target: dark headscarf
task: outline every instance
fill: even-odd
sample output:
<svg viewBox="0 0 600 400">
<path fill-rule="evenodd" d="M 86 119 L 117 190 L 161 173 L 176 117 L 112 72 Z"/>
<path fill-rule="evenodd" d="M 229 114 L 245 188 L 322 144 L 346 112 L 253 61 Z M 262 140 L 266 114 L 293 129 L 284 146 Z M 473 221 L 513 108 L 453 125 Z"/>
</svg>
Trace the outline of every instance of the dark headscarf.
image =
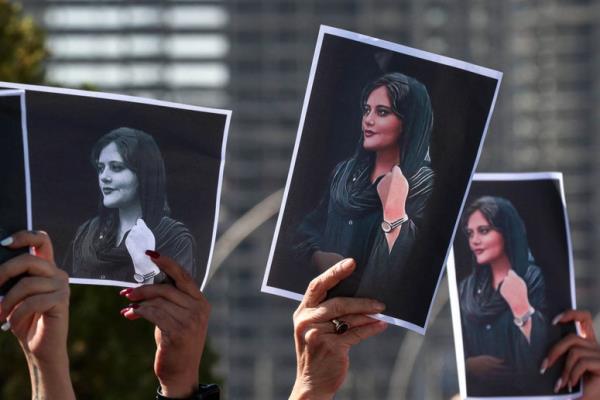
<svg viewBox="0 0 600 400">
<path fill-rule="evenodd" d="M 104 135 L 97 141 L 92 150 L 90 160 L 93 166 L 96 167 L 101 151 L 111 143 L 115 143 L 126 167 L 136 174 L 139 184 L 138 189 L 142 212 L 142 217 L 150 229 L 154 230 L 161 221 L 162 217 L 169 215 L 169 210 L 166 193 L 166 175 L 163 158 L 153 137 L 143 131 L 125 127 L 120 127 Z M 100 198 L 99 211 L 98 231 L 94 242 L 83 247 L 95 252 L 110 251 L 115 245 L 118 224 L 119 222 L 118 209 L 104 207 Z"/>
<path fill-rule="evenodd" d="M 487 220 L 491 227 L 499 232 L 504 240 L 504 250 L 510 262 L 512 269 L 526 282 L 529 293 L 534 290 L 535 281 L 528 267 L 535 262 L 528 246 L 525 226 L 517 211 L 510 201 L 500 197 L 484 196 L 474 201 L 465 211 L 462 223 L 463 227 L 467 224 L 469 218 L 476 211 L 480 211 Z M 491 269 L 489 265 L 477 265 L 473 255 L 473 273 L 463 282 L 465 298 L 461 300 L 461 308 L 466 317 L 470 319 L 476 319 L 483 322 L 494 318 L 501 313 L 508 309 L 508 305 L 497 290 L 493 286 Z"/>
<path fill-rule="evenodd" d="M 366 85 L 362 92 L 361 109 L 363 109 L 370 94 L 376 89 L 382 86 L 386 88 L 391 104 L 393 113 L 403 121 L 403 131 L 399 138 L 400 156 L 400 167 L 409 184 L 409 192 L 407 200 L 407 213 L 411 214 L 408 208 L 408 200 L 418 193 L 431 190 L 433 176 L 433 172 L 430 168 L 429 147 L 433 123 L 433 114 L 430 100 L 426 87 L 416 79 L 397 72 L 385 75 Z M 354 154 L 350 160 L 339 165 L 334 172 L 331 189 L 331 198 L 335 207 L 343 213 L 351 215 L 359 215 L 380 207 L 380 201 L 376 189 L 378 181 L 373 184 L 370 180 L 370 176 L 375 160 L 375 153 L 364 149 L 363 144 L 365 137 L 361 134 Z"/>
</svg>

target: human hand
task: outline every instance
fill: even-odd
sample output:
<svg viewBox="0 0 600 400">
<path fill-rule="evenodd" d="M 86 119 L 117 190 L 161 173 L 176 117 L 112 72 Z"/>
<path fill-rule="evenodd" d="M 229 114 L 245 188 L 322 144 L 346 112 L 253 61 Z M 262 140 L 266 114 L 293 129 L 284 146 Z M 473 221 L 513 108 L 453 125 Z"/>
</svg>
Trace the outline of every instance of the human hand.
<svg viewBox="0 0 600 400">
<path fill-rule="evenodd" d="M 395 165 L 390 172 L 386 173 L 377 186 L 377 191 L 382 205 L 384 218 L 387 221 L 391 222 L 400 219 L 406 215 L 405 208 L 406 201 L 409 190 L 409 185 L 399 166 Z"/>
<path fill-rule="evenodd" d="M 335 264 L 343 259 L 343 256 L 337 253 L 333 252 L 327 252 L 318 250 L 313 253 L 312 258 L 312 262 L 317 268 L 319 272 L 323 272 L 328 269 Z"/>
<path fill-rule="evenodd" d="M 523 279 L 511 269 L 502 282 L 499 289 L 501 295 L 506 301 L 511 309 L 512 313 L 514 317 L 521 317 L 527 313 L 531 306 L 528 297 L 527 285 Z"/>
<path fill-rule="evenodd" d="M 210 305 L 198 288 L 192 277 L 173 260 L 165 256 L 161 256 L 154 252 L 148 252 L 154 256 L 153 260 L 174 282 L 174 284 L 156 284 L 124 289 L 119 293 L 133 303 L 120 312 L 126 318 L 132 320 L 143 318 L 156 325 L 154 335 L 157 348 L 154 363 L 154 370 L 161 386 L 161 392 L 165 397 L 184 398 L 189 396 L 197 389 L 199 369 L 206 338 L 210 309 Z"/>
<path fill-rule="evenodd" d="M 356 266 L 352 259 L 345 259 L 327 270 L 312 281 L 309 285 L 302 301 L 294 314 L 294 333 L 297 361 L 297 377 L 290 398 L 294 400 L 303 399 L 331 399 L 344 381 L 349 367 L 349 351 L 352 346 L 383 331 L 388 324 L 366 316 L 384 311 L 384 305 L 374 300 L 358 298 L 344 298 L 340 297 L 326 300 L 327 291 L 351 274 Z M 349 328 L 341 334 L 336 332 L 332 319 L 346 322 Z"/>
<path fill-rule="evenodd" d="M 17 338 L 27 360 L 34 395 L 40 398 L 75 399 L 69 374 L 69 363 L 67 349 L 69 306 L 69 294 L 68 275 L 55 265 L 52 244 L 48 235 L 42 232 L 20 231 L 3 240 L 3 245 L 11 249 L 33 247 L 33 254 L 22 254 L 0 265 L 0 286 L 9 279 L 24 274 L 22 278 L 8 291 L 0 304 L 0 321 L 7 321 L 2 326 L 2 330 L 10 329 Z"/>
<path fill-rule="evenodd" d="M 584 391 L 582 399 L 600 399 L 600 347 L 597 341 L 593 327 L 592 315 L 588 311 L 569 310 L 554 317 L 553 324 L 577 322 L 580 326 L 582 337 L 572 333 L 566 336 L 553 346 L 542 363 L 540 370 L 541 374 L 554 365 L 559 358 L 566 354 L 566 360 L 563 371 L 554 388 L 555 393 L 567 386 L 572 389 L 583 377 L 584 381 Z"/>
<path fill-rule="evenodd" d="M 147 226 L 141 217 L 131 229 L 125 241 L 126 247 L 131 257 L 136 274 L 140 276 L 140 278 L 160 272 L 158 268 L 146 254 L 145 255 L 146 250 L 155 250 L 155 238 L 153 233 Z M 147 281 L 144 278 L 140 283 Z"/>
</svg>

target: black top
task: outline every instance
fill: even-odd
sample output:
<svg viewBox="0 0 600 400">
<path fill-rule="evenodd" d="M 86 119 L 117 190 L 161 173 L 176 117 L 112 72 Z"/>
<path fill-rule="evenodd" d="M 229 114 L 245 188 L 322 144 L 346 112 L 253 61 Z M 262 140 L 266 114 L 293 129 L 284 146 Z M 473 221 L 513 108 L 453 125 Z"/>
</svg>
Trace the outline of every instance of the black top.
<svg viewBox="0 0 600 400">
<path fill-rule="evenodd" d="M 543 276 L 539 267 L 531 263 L 522 277 L 527 284 L 529 304 L 536 310 L 531 319 L 532 327 L 529 342 L 514 321 L 514 317 L 508 305 L 497 289 L 476 282 L 476 274 L 471 274 L 460 283 L 459 290 L 463 341 L 467 372 L 467 393 L 471 396 L 503 396 L 551 394 L 554 383 L 550 377 L 540 375 L 539 369 L 548 349 L 548 323 L 544 317 L 545 303 L 545 288 Z M 477 356 L 491 356 L 503 360 L 502 368 L 486 371 L 481 370 L 481 364 L 477 365 L 478 371 L 473 370 L 474 364 L 469 363 Z M 486 309 L 486 313 L 473 311 L 473 307 L 469 308 L 467 303 L 475 301 L 486 304 L 478 309 Z M 489 269 L 489 266 L 479 266 L 478 268 Z M 490 311 L 493 306 L 496 312 Z"/>
<path fill-rule="evenodd" d="M 135 271 L 131 258 L 125 245 L 125 236 L 118 247 L 110 246 L 102 246 L 101 241 L 105 239 L 99 231 L 99 217 L 87 221 L 79 227 L 71 246 L 64 264 L 66 268 L 71 268 L 70 276 L 77 278 L 100 279 L 135 282 L 133 275 Z M 197 280 L 202 278 L 197 275 L 197 264 L 195 240 L 188 229 L 182 223 L 163 216 L 157 226 L 151 229 L 156 238 L 156 251 L 172 258 Z"/>
<path fill-rule="evenodd" d="M 397 316 L 393 306 L 398 302 L 399 296 L 398 281 L 402 279 L 407 259 L 417 236 L 418 226 L 422 221 L 425 207 L 433 187 L 433 171 L 425 166 L 418 170 L 416 174 L 409 178 L 409 192 L 405 207 L 409 220 L 400 227 L 400 233 L 390 253 L 386 239 L 380 226 L 383 219 L 383 210 L 376 191 L 378 181 L 365 183 L 360 195 L 364 198 L 375 198 L 369 203 L 375 206 L 353 207 L 343 207 L 331 199 L 335 188 L 340 185 L 341 173 L 352 161 L 348 160 L 339 164 L 334 171 L 329 187 L 316 209 L 307 215 L 299 227 L 296 251 L 308 262 L 316 250 L 336 253 L 344 257 L 352 257 L 358 263 L 355 272 L 330 291 L 328 296 L 354 296 L 367 297 L 379 300 L 386 304 L 386 314 Z M 406 308 L 406 303 L 398 306 Z"/>
</svg>

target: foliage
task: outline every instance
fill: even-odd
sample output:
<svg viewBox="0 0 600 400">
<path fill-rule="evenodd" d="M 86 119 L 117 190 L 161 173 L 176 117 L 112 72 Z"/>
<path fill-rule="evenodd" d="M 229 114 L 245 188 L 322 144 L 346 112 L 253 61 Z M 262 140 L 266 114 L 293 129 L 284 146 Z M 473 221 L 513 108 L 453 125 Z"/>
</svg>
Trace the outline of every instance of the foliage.
<svg viewBox="0 0 600 400">
<path fill-rule="evenodd" d="M 44 33 L 35 23 L 32 18 L 23 16 L 21 7 L 6 0 L 0 0 L 0 80 L 13 82 L 28 83 L 39 83 L 43 81 L 45 73 L 44 62 L 48 55 L 44 40 Z"/>
</svg>

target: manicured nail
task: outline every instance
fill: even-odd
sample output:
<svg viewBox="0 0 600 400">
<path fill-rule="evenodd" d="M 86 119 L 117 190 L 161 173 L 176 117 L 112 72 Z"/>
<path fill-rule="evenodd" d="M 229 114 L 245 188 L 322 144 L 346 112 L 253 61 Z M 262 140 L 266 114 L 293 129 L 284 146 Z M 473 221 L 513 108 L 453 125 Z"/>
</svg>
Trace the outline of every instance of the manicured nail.
<svg viewBox="0 0 600 400">
<path fill-rule="evenodd" d="M 0 241 L 0 245 L 5 246 L 10 246 L 14 241 L 13 237 L 11 236 L 9 236 Z"/>
<path fill-rule="evenodd" d="M 557 325 L 560 321 L 562 318 L 564 314 L 565 313 L 561 313 L 554 317 L 554 319 L 552 321 L 552 325 Z"/>
<path fill-rule="evenodd" d="M 146 250 L 145 254 L 154 259 L 156 259 L 160 257 L 160 254 L 157 252 L 153 250 Z"/>
<path fill-rule="evenodd" d="M 128 307 L 126 307 L 122 309 L 121 308 L 120 313 L 123 317 L 125 313 L 131 309 Z"/>
<path fill-rule="evenodd" d="M 546 372 L 548 365 L 548 360 L 549 359 L 545 358 L 542 363 L 540 369 L 540 374 L 544 374 Z"/>
<path fill-rule="evenodd" d="M 0 327 L 1 330 L 5 332 L 11 329 L 11 325 L 9 321 L 5 321 Z"/>
<path fill-rule="evenodd" d="M 554 387 L 554 393 L 558 393 L 562 385 L 562 378 L 559 378 L 556 382 L 556 383 Z"/>
<path fill-rule="evenodd" d="M 376 301 L 375 301 L 373 305 L 375 309 L 379 312 L 385 310 L 385 305 L 383 303 Z"/>
<path fill-rule="evenodd" d="M 133 291 L 133 288 L 128 288 L 121 290 L 119 293 L 119 295 L 123 296 L 127 296 L 129 294 Z"/>
</svg>

